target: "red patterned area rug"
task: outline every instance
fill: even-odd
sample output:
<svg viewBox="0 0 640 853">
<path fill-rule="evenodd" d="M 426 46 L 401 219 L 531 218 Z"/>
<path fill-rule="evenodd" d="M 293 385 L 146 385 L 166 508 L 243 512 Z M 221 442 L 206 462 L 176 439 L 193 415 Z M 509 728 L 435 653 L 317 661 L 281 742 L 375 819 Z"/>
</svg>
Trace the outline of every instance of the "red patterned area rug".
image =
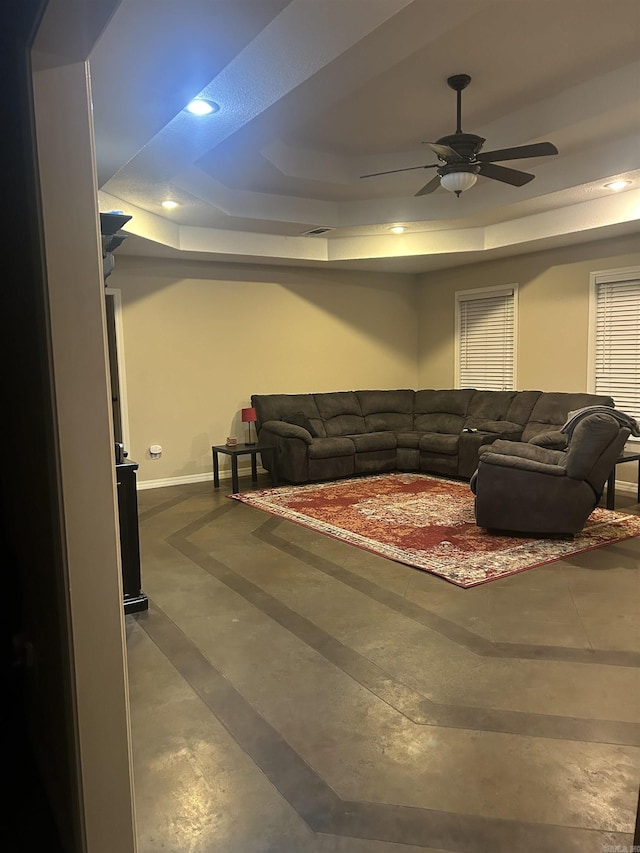
<svg viewBox="0 0 640 853">
<path fill-rule="evenodd" d="M 276 488 L 231 495 L 236 500 L 388 558 L 437 575 L 461 587 L 471 587 L 514 574 L 614 542 L 640 535 L 640 518 L 598 508 L 592 513 L 583 530 L 573 538 L 536 539 L 522 536 L 495 535 L 477 527 L 474 520 L 473 497 L 468 484 L 421 474 L 385 474 L 317 484 Z"/>
</svg>

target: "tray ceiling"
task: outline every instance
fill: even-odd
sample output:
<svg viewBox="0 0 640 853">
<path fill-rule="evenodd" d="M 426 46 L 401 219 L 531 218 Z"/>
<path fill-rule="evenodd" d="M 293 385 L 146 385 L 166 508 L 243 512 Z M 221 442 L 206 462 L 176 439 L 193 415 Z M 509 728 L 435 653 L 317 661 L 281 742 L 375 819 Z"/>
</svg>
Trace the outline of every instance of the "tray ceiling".
<svg viewBox="0 0 640 853">
<path fill-rule="evenodd" d="M 101 211 L 120 210 L 133 215 L 121 252 L 232 261 L 306 264 L 416 272 L 475 260 L 637 231 L 640 208 L 640 4 L 635 0 L 459 0 L 454 4 L 423 0 L 181 0 L 122 0 L 90 57 Z M 435 172 L 421 169 L 362 180 L 362 174 L 434 163 L 436 158 L 424 144 L 456 130 L 456 101 L 445 80 L 454 73 L 469 73 L 473 80 L 463 94 L 463 130 L 486 137 L 485 151 L 550 139 L 559 149 L 559 155 L 508 163 L 537 177 L 520 189 L 484 178 L 458 198 L 441 187 L 427 197 L 414 195 Z M 197 118 L 184 110 L 192 98 L 206 98 L 220 106 L 216 113 Z M 633 182 L 616 194 L 603 185 L 622 176 Z M 169 198 L 179 205 L 169 212 L 161 204 Z M 407 230 L 398 236 L 388 230 L 399 223 Z M 320 236 L 305 236 L 317 228 L 331 229 Z"/>
</svg>

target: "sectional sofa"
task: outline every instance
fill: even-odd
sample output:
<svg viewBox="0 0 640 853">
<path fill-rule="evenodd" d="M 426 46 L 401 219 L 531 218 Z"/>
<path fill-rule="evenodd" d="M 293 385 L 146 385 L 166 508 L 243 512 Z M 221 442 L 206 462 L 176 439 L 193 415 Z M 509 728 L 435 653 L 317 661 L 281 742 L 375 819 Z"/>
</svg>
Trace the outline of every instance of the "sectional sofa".
<svg viewBox="0 0 640 853">
<path fill-rule="evenodd" d="M 280 479 L 293 484 L 347 477 L 351 475 L 394 471 L 421 472 L 470 479 L 477 467 L 479 449 L 499 438 L 552 445 L 563 439 L 559 432 L 570 411 L 593 405 L 615 406 L 612 398 L 593 394 L 529 391 L 484 391 L 471 389 L 425 390 L 400 389 L 345 391 L 322 393 L 252 395 L 252 404 L 256 410 L 259 441 L 277 446 L 278 470 Z M 262 464 L 270 464 L 266 456 Z"/>
</svg>

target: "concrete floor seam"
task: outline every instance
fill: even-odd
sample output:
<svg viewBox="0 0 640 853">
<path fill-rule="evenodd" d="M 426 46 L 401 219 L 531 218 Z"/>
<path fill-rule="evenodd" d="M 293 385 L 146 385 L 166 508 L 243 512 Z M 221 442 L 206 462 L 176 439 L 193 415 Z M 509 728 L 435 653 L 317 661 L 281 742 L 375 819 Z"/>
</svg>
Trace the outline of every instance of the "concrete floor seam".
<svg viewBox="0 0 640 853">
<path fill-rule="evenodd" d="M 141 853 L 270 853 L 592 853 L 630 846 L 638 791 L 640 720 L 637 715 L 638 671 L 618 664 L 633 650 L 639 651 L 640 537 L 469 590 L 256 510 L 201 482 L 138 492 L 143 585 L 151 611 L 126 616 L 138 845 Z M 593 665 L 589 648 L 613 652 Z M 637 515 L 640 506 L 621 495 L 619 502 Z M 268 488 L 269 477 L 261 473 L 258 488 Z"/>
<path fill-rule="evenodd" d="M 581 853 L 630 844 L 630 834 L 619 832 L 512 820 L 383 803 L 343 800 L 258 712 L 214 666 L 160 608 L 153 604 L 148 612 L 137 618 L 142 628 L 196 692 L 233 738 L 268 778 L 313 832 L 449 850 L 453 853 L 510 853 L 517 850 L 532 849 L 553 853 Z"/>
<path fill-rule="evenodd" d="M 381 700 L 417 725 L 437 726 L 523 735 L 532 737 L 640 746 L 640 724 L 613 720 L 600 720 L 479 707 L 437 703 L 402 682 L 297 613 L 251 582 L 240 576 L 231 568 L 201 549 L 182 535 L 182 529 L 170 535 L 165 540 L 187 558 L 222 582 L 283 627 Z M 194 521 L 187 526 L 192 533 L 199 523 Z M 398 707 L 398 696 L 404 699 L 402 707 Z"/>
<path fill-rule="evenodd" d="M 345 568 L 336 566 L 324 557 L 306 552 L 301 547 L 280 538 L 273 531 L 284 523 L 282 519 L 270 517 L 251 532 L 253 536 L 287 553 L 293 554 L 306 563 L 409 618 L 413 619 L 480 656 L 502 658 L 515 658 L 640 668 L 640 653 L 633 651 L 614 651 L 603 649 L 579 649 L 567 647 L 517 644 L 489 640 L 425 608 L 421 607 L 390 591 L 381 588 L 373 582 L 359 576 Z M 169 534 L 185 540 L 207 524 L 213 522 L 233 509 L 233 502 L 228 502 Z M 163 511 L 189 498 L 167 501 L 162 506 Z M 141 521 L 148 516 L 141 513 Z"/>
<path fill-rule="evenodd" d="M 628 667 L 640 668 L 640 653 L 633 651 L 615 651 L 603 649 L 584 649 L 568 647 L 509 643 L 489 640 L 427 609 L 416 604 L 389 590 L 383 589 L 373 582 L 333 563 L 325 557 L 307 552 L 301 546 L 285 541 L 272 531 L 283 523 L 281 519 L 270 519 L 254 530 L 254 536 L 286 553 L 297 556 L 301 560 L 403 615 L 414 620 L 481 657 L 505 658 Z"/>
</svg>

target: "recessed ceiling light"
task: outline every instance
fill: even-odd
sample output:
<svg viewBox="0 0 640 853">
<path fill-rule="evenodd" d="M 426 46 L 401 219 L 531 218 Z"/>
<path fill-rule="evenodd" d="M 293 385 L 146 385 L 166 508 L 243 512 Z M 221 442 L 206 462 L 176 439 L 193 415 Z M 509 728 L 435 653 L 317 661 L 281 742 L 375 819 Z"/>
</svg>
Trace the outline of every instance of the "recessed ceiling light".
<svg viewBox="0 0 640 853">
<path fill-rule="evenodd" d="M 177 208 L 179 205 L 176 201 L 170 200 L 164 200 L 162 203 L 162 207 L 169 210 Z"/>
<path fill-rule="evenodd" d="M 400 234 L 405 232 L 406 231 L 406 227 L 401 225 L 397 225 L 390 228 L 390 231 L 396 234 Z"/>
<path fill-rule="evenodd" d="M 207 115 L 219 111 L 219 105 L 212 101 L 198 98 L 193 100 L 187 105 L 186 110 L 194 115 L 201 116 Z"/>
<path fill-rule="evenodd" d="M 605 187 L 611 190 L 616 191 L 623 189 L 630 185 L 631 181 L 627 180 L 616 180 L 609 183 L 605 184 Z"/>
</svg>

